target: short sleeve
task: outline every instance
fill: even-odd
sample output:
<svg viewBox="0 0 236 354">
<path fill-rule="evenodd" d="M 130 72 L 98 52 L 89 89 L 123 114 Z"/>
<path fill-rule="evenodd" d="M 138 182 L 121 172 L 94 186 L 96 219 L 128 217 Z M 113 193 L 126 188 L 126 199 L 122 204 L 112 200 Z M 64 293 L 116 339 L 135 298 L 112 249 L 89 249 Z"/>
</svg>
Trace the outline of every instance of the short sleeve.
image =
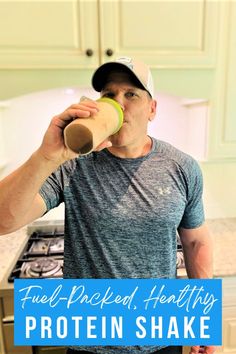
<svg viewBox="0 0 236 354">
<path fill-rule="evenodd" d="M 44 200 L 47 208 L 47 211 L 56 207 L 61 203 L 64 201 L 63 198 L 63 190 L 62 185 L 61 172 L 59 168 L 58 170 L 49 176 L 42 186 L 39 192 L 39 193 Z"/>
<path fill-rule="evenodd" d="M 187 168 L 185 168 L 185 174 L 187 186 L 187 201 L 183 217 L 179 226 L 187 229 L 196 228 L 202 225 L 205 219 L 204 212 L 203 202 L 202 198 L 203 190 L 203 178 L 201 170 L 197 162 L 193 159 L 191 159 L 188 164 Z"/>
</svg>

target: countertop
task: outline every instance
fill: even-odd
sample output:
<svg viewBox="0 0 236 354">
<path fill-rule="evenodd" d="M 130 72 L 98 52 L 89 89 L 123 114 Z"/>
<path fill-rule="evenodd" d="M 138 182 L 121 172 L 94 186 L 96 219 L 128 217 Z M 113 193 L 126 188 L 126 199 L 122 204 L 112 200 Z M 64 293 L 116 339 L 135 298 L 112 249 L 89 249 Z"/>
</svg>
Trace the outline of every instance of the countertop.
<svg viewBox="0 0 236 354">
<path fill-rule="evenodd" d="M 215 219 L 207 220 L 206 222 L 208 226 L 214 242 L 214 277 L 223 277 L 236 275 L 236 259 L 235 255 L 236 245 L 236 218 L 227 218 L 223 219 Z M 27 238 L 28 238 L 26 226 L 21 229 L 8 235 L 0 236 L 0 283 L 4 276 L 10 269 L 12 267 L 12 263 L 20 254 Z"/>
<path fill-rule="evenodd" d="M 217 219 L 207 220 L 207 224 L 214 241 L 214 261 L 213 266 L 214 276 L 219 277 L 236 275 L 236 222 L 236 218 L 227 218 L 223 219 Z"/>
<path fill-rule="evenodd" d="M 23 248 L 28 237 L 27 232 L 27 227 L 24 227 L 12 233 L 6 235 L 0 236 L 0 282 L 7 272 L 11 270 L 10 268 L 12 267 L 12 263 L 18 256 L 22 252 L 22 248 Z"/>
</svg>

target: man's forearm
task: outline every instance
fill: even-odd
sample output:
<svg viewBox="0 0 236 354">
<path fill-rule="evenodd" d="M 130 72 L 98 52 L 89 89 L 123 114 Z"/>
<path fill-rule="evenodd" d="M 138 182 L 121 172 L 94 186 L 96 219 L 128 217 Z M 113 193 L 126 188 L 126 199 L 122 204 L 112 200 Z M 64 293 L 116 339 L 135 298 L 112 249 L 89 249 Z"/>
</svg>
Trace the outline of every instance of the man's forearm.
<svg viewBox="0 0 236 354">
<path fill-rule="evenodd" d="M 32 206 L 33 201 L 46 178 L 57 168 L 57 165 L 53 162 L 47 160 L 41 155 L 38 149 L 26 162 L 15 171 L 5 178 L 0 183 L 0 213 L 1 217 L 0 222 L 0 233 L 3 234 L 8 232 L 13 228 L 15 228 L 24 224 L 24 220 L 27 221 L 27 214 Z"/>
<path fill-rule="evenodd" d="M 199 227 L 194 229 L 189 229 L 179 228 L 179 233 L 183 247 L 184 254 L 187 274 L 189 278 L 201 278 L 203 279 L 212 278 L 213 274 L 213 244 L 212 239 L 206 224 L 204 224 Z M 191 346 L 189 354 L 200 353 L 215 353 L 215 346 L 206 346 L 200 349 L 200 345 Z"/>
<path fill-rule="evenodd" d="M 212 242 L 210 238 L 203 243 L 201 242 L 194 242 L 190 245 L 184 250 L 185 258 L 186 270 L 189 278 L 212 278 L 213 274 Z"/>
<path fill-rule="evenodd" d="M 212 238 L 205 223 L 203 225 L 195 229 L 188 229 L 180 228 L 179 233 L 183 247 L 184 254 L 187 273 L 189 278 L 211 278 L 213 274 L 213 245 Z"/>
</svg>

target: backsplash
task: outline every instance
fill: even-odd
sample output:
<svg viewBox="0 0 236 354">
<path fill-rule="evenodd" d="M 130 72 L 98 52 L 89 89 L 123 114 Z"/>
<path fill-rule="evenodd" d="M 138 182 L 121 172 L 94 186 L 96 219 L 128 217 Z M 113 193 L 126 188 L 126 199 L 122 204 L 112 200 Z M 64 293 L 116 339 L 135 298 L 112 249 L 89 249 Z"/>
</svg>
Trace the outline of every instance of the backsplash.
<svg viewBox="0 0 236 354">
<path fill-rule="evenodd" d="M 81 96 L 85 96 L 95 99 L 99 97 L 99 94 L 93 90 L 88 88 L 61 88 L 33 93 L 11 99 L 11 100 L 0 102 L 0 126 L 2 129 L 1 149 L 0 158 L 8 163 L 1 175 L 6 175 L 27 159 L 30 155 L 40 144 L 51 119 L 55 115 L 61 112 L 73 103 L 78 102 Z M 199 160 L 204 160 L 206 151 L 208 108 L 206 100 L 191 100 L 186 98 L 156 93 L 156 97 L 158 104 L 157 113 L 155 118 L 149 125 L 148 131 L 150 135 L 169 142 L 178 148 L 188 153 Z"/>
</svg>

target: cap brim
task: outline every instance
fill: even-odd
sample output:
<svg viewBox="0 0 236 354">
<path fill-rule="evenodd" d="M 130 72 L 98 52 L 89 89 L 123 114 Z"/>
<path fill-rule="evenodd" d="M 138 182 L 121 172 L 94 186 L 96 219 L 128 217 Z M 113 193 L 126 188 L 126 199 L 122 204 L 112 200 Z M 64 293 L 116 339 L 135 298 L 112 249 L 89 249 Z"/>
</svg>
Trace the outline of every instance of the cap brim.
<svg viewBox="0 0 236 354">
<path fill-rule="evenodd" d="M 131 69 L 126 65 L 121 63 L 115 62 L 109 62 L 100 66 L 94 73 L 92 79 L 92 85 L 95 90 L 99 92 L 101 92 L 107 82 L 108 76 L 112 71 L 123 71 L 128 73 L 131 77 L 136 85 L 144 90 L 147 90 Z"/>
</svg>

